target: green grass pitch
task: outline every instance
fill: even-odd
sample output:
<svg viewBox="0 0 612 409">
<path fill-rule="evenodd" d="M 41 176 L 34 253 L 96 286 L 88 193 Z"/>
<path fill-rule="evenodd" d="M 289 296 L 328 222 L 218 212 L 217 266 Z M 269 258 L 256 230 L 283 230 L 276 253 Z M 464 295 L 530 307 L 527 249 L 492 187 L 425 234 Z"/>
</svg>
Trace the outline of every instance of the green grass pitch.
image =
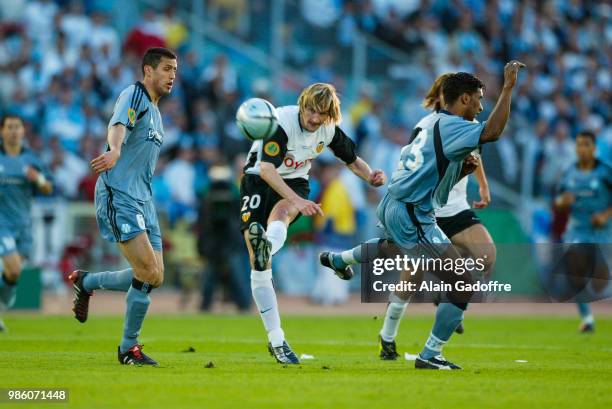
<svg viewBox="0 0 612 409">
<path fill-rule="evenodd" d="M 69 389 L 70 404 L 0 404 L 0 407 L 159 408 L 424 408 L 612 408 L 612 319 L 598 319 L 596 335 L 581 335 L 576 332 L 578 318 L 534 317 L 466 317 L 466 334 L 455 335 L 445 350 L 446 357 L 464 367 L 463 371 L 417 371 L 409 361 L 383 362 L 378 359 L 376 338 L 382 321 L 371 317 L 284 317 L 283 325 L 289 341 L 298 354 L 309 354 L 315 356 L 298 366 L 286 367 L 276 364 L 266 350 L 264 333 L 258 316 L 149 316 L 141 338 L 147 352 L 162 364 L 157 368 L 120 366 L 115 357 L 122 326 L 122 317 L 93 317 L 84 325 L 69 317 L 9 315 L 4 318 L 11 332 L 0 335 L 0 387 L 60 387 Z M 418 352 L 428 333 L 433 318 L 429 316 L 406 317 L 398 337 L 399 352 Z M 214 368 L 205 368 L 208 362 L 214 362 Z M 184 352 L 191 346 L 196 352 Z"/>
</svg>

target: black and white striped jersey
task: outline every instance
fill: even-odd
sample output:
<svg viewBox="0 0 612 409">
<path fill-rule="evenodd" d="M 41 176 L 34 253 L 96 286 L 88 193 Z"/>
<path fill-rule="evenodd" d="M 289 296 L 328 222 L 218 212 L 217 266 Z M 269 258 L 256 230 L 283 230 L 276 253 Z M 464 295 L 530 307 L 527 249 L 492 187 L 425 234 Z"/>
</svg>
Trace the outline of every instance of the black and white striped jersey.
<svg viewBox="0 0 612 409">
<path fill-rule="evenodd" d="M 267 139 L 254 142 L 248 154 L 244 169 L 245 173 L 260 175 L 260 165 L 262 161 L 271 163 L 275 165 L 280 176 L 285 179 L 303 178 L 308 179 L 312 161 L 324 151 L 325 147 L 329 147 L 336 156 L 347 164 L 353 163 L 357 159 L 354 142 L 335 124 L 323 125 L 315 132 L 310 132 L 302 128 L 299 117 L 299 107 L 294 105 L 276 108 L 279 118 L 279 125 L 274 135 Z"/>
</svg>

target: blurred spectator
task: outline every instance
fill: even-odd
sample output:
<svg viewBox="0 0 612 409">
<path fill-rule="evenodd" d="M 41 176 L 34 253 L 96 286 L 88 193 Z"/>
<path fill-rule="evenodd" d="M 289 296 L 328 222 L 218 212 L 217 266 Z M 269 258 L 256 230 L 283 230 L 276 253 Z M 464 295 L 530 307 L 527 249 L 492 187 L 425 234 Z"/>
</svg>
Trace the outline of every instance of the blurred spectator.
<svg viewBox="0 0 612 409">
<path fill-rule="evenodd" d="M 176 158 L 168 164 L 163 174 L 166 183 L 169 189 L 172 200 L 168 213 L 169 221 L 171 225 L 180 218 L 184 217 L 189 221 L 195 220 L 195 207 L 196 201 L 194 185 L 195 184 L 194 151 L 192 142 L 186 140 L 179 145 Z"/>
</svg>

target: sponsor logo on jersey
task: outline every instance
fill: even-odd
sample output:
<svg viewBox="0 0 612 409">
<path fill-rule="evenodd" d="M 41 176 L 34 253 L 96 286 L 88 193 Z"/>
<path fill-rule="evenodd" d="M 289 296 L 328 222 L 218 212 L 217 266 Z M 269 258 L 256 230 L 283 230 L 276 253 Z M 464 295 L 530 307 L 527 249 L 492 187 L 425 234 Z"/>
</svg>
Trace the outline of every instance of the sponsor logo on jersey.
<svg viewBox="0 0 612 409">
<path fill-rule="evenodd" d="M 271 142 L 267 142 L 264 146 L 264 152 L 269 156 L 275 157 L 276 156 L 280 153 L 280 147 L 278 143 L 273 141 L 269 141 Z"/>
<path fill-rule="evenodd" d="M 315 150 L 316 150 L 316 153 L 319 154 L 323 151 L 324 147 L 324 142 L 322 141 L 320 142 L 319 142 Z"/>
<path fill-rule="evenodd" d="M 251 214 L 251 212 L 246 212 L 241 215 L 242 219 L 243 222 L 247 222 L 250 218 Z"/>
<path fill-rule="evenodd" d="M 121 230 L 124 234 L 128 234 L 130 233 L 132 229 L 130 225 L 126 223 L 125 223 L 121 225 Z"/>
<path fill-rule="evenodd" d="M 307 159 L 303 161 L 297 161 L 293 155 L 288 155 L 284 158 L 283 162 L 284 166 L 296 170 L 312 162 L 312 159 Z"/>
<path fill-rule="evenodd" d="M 132 126 L 135 124 L 136 120 L 136 113 L 134 109 L 132 108 L 128 108 L 127 115 L 128 113 L 128 118 L 130 126 Z"/>
<path fill-rule="evenodd" d="M 149 128 L 147 139 L 147 141 L 153 141 L 157 146 L 161 146 L 163 141 L 163 138 L 156 130 Z"/>
</svg>

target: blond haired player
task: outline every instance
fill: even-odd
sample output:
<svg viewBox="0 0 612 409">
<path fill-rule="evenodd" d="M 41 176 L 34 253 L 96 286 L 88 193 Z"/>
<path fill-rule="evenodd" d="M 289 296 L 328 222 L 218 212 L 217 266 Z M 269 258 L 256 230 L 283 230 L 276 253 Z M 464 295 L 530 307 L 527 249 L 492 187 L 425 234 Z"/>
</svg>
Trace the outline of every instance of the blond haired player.
<svg viewBox="0 0 612 409">
<path fill-rule="evenodd" d="M 269 339 L 268 349 L 280 364 L 298 364 L 299 360 L 286 341 L 281 325 L 275 292 L 272 282 L 271 258 L 283 245 L 286 239 L 288 226 L 301 215 L 310 216 L 323 213 L 318 204 L 307 199 L 310 191 L 308 179 L 312 161 L 328 147 L 355 174 L 372 186 L 385 185 L 386 175 L 380 170 L 371 170 L 368 164 L 356 155 L 354 142 L 338 127 L 341 121 L 340 101 L 332 84 L 316 83 L 304 89 L 298 98 L 298 105 L 278 107 L 279 125 L 274 135 L 266 140 L 255 141 L 248 154 L 240 187 L 241 199 L 241 230 L 243 231 L 251 262 L 251 283 L 252 293 Z"/>
</svg>

